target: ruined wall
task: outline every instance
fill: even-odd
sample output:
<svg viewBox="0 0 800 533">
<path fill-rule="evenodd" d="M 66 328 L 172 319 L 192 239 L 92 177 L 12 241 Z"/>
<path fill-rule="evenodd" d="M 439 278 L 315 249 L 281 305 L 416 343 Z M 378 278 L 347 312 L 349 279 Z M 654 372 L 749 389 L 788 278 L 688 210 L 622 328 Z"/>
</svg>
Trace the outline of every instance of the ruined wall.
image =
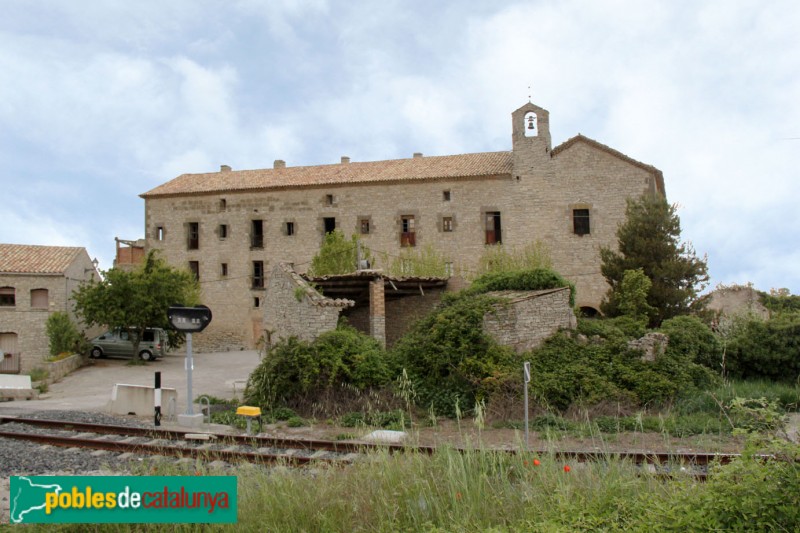
<svg viewBox="0 0 800 533">
<path fill-rule="evenodd" d="M 576 328 L 577 321 L 569 303 L 569 288 L 544 291 L 498 291 L 487 294 L 503 298 L 505 302 L 496 304 L 493 311 L 484 316 L 484 330 L 501 344 L 509 346 L 519 353 L 538 347 L 544 340 L 562 328 Z"/>
<path fill-rule="evenodd" d="M 335 330 L 340 312 L 343 308 L 351 306 L 352 302 L 348 300 L 334 300 L 323 296 L 311 287 L 286 264 L 277 264 L 272 271 L 266 288 L 263 321 L 263 330 L 268 333 L 268 345 L 273 344 L 282 339 L 294 336 L 302 340 L 312 341 L 325 331 Z"/>
<path fill-rule="evenodd" d="M 719 315 L 731 316 L 752 314 L 763 319 L 768 319 L 770 315 L 769 310 L 761 304 L 758 293 L 753 287 L 736 285 L 729 287 L 725 287 L 717 289 L 710 294 L 707 309 L 715 312 Z"/>
<path fill-rule="evenodd" d="M 392 347 L 411 327 L 416 321 L 431 312 L 441 300 L 444 290 L 426 290 L 425 295 L 411 296 L 386 301 L 386 347 Z"/>
</svg>

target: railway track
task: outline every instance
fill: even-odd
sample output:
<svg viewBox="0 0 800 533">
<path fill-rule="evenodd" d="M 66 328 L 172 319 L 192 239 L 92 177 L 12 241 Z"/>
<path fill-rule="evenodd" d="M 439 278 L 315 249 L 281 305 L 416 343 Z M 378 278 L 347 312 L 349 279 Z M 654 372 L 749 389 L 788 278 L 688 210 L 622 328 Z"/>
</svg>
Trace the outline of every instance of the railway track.
<svg viewBox="0 0 800 533">
<path fill-rule="evenodd" d="M 206 462 L 221 461 L 233 464 L 244 462 L 259 464 L 281 463 L 291 466 L 300 466 L 315 463 L 349 464 L 370 451 L 384 450 L 390 453 L 405 452 L 431 454 L 436 451 L 436 447 L 337 441 L 310 439 L 293 439 L 260 435 L 254 436 L 196 432 L 61 421 L 0 416 L 0 437 L 30 441 L 46 445 L 96 450 L 141 456 L 156 456 L 193 459 Z M 669 476 L 679 471 L 689 473 L 699 478 L 705 478 L 710 463 L 726 464 L 737 458 L 739 454 L 695 453 L 565 451 L 528 450 L 531 456 L 550 456 L 562 462 L 580 463 L 616 460 L 631 462 L 652 473 Z M 520 453 L 515 450 L 496 450 L 501 453 Z M 460 453 L 470 450 L 456 448 Z"/>
</svg>

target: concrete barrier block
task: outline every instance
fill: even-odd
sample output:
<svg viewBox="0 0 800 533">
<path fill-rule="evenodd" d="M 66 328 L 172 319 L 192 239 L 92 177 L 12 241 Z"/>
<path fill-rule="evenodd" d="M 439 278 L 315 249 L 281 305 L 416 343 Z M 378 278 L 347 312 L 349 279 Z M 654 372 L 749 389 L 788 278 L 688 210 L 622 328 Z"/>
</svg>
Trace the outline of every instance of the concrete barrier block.
<svg viewBox="0 0 800 533">
<path fill-rule="evenodd" d="M 139 416 L 145 416 L 152 415 L 154 411 L 155 389 L 150 386 L 126 384 L 115 384 L 112 391 L 111 400 L 109 403 L 109 412 L 112 414 L 119 414 L 123 415 L 132 414 Z M 163 413 L 171 401 L 177 403 L 177 391 L 173 388 L 162 388 L 162 411 Z"/>
</svg>

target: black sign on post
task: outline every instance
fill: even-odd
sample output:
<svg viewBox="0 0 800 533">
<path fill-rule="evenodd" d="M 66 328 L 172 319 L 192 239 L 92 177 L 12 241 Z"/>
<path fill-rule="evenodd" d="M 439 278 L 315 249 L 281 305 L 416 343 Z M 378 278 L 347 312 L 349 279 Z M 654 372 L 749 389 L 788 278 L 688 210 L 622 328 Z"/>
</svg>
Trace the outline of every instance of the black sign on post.
<svg viewBox="0 0 800 533">
<path fill-rule="evenodd" d="M 200 332 L 208 326 L 212 319 L 212 312 L 207 306 L 201 305 L 193 307 L 171 306 L 168 309 L 168 318 L 172 326 L 179 331 L 189 333 Z"/>
</svg>

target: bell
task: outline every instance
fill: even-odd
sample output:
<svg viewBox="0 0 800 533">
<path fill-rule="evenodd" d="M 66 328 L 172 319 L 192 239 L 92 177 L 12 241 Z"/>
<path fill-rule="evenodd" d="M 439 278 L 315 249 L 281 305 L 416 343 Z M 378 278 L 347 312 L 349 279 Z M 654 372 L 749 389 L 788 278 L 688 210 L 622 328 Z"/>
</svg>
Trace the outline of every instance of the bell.
<svg viewBox="0 0 800 533">
<path fill-rule="evenodd" d="M 531 117 L 528 117 L 528 128 L 529 130 L 533 130 L 535 129 L 534 124 L 534 119 L 531 115 Z"/>
</svg>

